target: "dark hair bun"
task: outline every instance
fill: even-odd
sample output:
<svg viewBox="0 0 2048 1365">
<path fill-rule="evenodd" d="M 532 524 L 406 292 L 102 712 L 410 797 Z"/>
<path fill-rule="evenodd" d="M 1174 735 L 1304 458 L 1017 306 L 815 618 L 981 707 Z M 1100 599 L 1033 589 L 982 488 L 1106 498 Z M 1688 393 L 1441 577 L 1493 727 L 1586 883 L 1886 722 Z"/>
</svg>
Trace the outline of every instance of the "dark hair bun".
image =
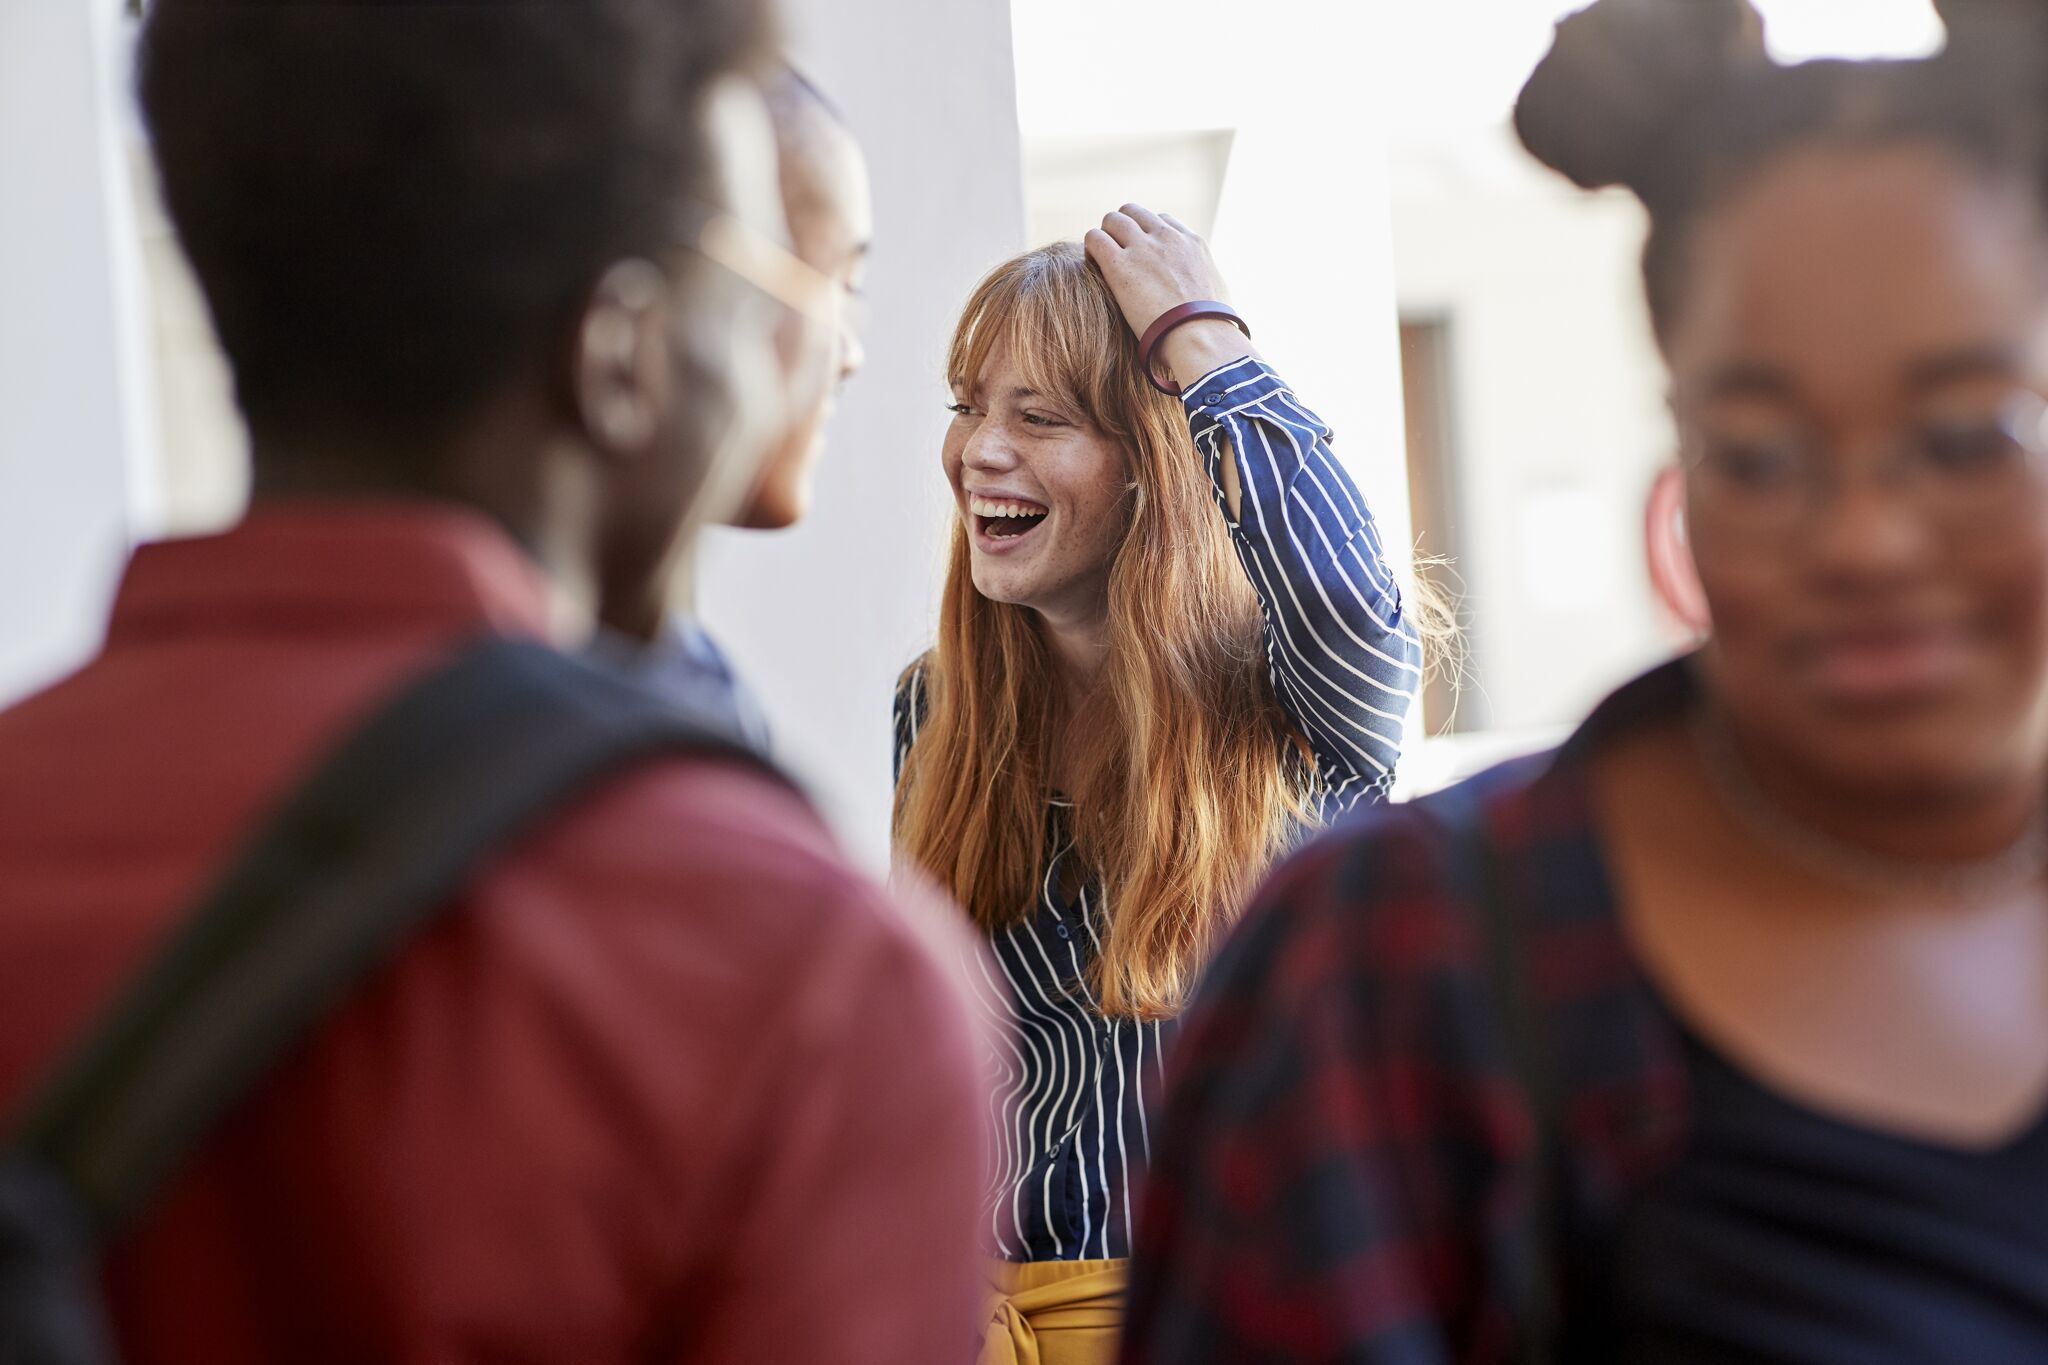
<svg viewBox="0 0 2048 1365">
<path fill-rule="evenodd" d="M 1767 63 L 1761 19 L 1747 0 L 1600 0 L 1560 22 L 1551 48 L 1523 89 L 1515 107 L 1515 127 L 1525 147 L 1540 160 L 1587 190 L 1621 184 L 1644 194 L 1672 138 L 1692 111 L 1744 71 Z"/>
</svg>

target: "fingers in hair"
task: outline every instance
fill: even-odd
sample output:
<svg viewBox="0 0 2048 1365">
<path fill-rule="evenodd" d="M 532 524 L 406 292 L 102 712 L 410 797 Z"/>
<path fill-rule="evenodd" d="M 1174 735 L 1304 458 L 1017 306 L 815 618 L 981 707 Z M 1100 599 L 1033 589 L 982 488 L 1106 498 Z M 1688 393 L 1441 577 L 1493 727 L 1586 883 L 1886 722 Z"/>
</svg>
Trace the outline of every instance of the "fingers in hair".
<svg viewBox="0 0 2048 1365">
<path fill-rule="evenodd" d="M 1118 210 L 1106 215 L 1102 221 L 1101 230 L 1108 234 L 1119 246 L 1128 247 L 1144 235 L 1144 231 L 1136 220 Z"/>
<path fill-rule="evenodd" d="M 1161 215 L 1140 204 L 1133 202 L 1122 205 L 1119 212 L 1133 221 L 1145 232 L 1160 232 L 1167 224 Z"/>
</svg>

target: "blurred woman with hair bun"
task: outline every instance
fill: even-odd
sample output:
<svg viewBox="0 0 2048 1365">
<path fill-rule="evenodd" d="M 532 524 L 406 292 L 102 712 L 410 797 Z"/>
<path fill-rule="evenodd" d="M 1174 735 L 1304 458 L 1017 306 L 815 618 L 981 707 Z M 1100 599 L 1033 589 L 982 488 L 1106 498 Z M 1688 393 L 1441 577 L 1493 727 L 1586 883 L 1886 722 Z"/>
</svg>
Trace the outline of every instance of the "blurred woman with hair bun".
<svg viewBox="0 0 2048 1365">
<path fill-rule="evenodd" d="M 1258 894 L 1190 1014 L 1138 1229 L 1125 1359 L 1136 1362 L 1800 1362 L 2048 1360 L 2048 136 L 2041 13 L 1951 0 L 1951 48 L 1929 60 L 1773 64 L 1742 0 L 1603 0 L 1564 22 L 1516 111 L 1529 150 L 1582 187 L 1626 186 L 1650 212 L 1643 279 L 1679 438 L 1687 533 L 1707 620 L 1699 649 L 1624 686 L 1562 748 L 1350 824 L 1289 861 Z"/>
</svg>

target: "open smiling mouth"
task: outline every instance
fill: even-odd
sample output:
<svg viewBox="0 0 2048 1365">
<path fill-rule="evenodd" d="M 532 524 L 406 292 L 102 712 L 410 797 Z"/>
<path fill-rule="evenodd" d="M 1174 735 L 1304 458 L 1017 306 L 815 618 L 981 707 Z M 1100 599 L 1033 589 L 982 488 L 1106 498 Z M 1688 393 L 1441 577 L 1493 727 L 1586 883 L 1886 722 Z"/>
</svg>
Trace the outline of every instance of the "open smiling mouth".
<svg viewBox="0 0 2048 1365">
<path fill-rule="evenodd" d="M 970 498 L 969 508 L 978 530 L 992 540 L 1014 540 L 1027 534 L 1044 522 L 1050 510 L 1037 504 L 1012 500 L 997 500 Z"/>
</svg>

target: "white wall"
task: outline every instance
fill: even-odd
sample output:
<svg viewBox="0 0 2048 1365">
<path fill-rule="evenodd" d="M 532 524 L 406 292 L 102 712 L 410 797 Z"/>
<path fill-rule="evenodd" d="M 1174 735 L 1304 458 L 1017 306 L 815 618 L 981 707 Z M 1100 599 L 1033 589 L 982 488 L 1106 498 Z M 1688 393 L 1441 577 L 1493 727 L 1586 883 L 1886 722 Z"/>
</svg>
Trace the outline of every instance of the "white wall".
<svg viewBox="0 0 2048 1365">
<path fill-rule="evenodd" d="M 767 703 L 781 758 L 805 776 L 857 853 L 879 866 L 886 858 L 890 798 L 889 709 L 896 675 L 930 640 L 949 505 L 940 471 L 939 447 L 944 421 L 943 347 L 958 309 L 983 271 L 1023 246 L 1023 202 L 1007 0 L 893 0 L 887 4 L 792 0 L 787 12 L 797 59 L 842 109 L 868 154 L 876 199 L 876 245 L 868 280 L 867 367 L 843 397 L 831 430 L 814 513 L 801 527 L 778 533 L 713 532 L 702 554 L 699 591 L 702 615 Z"/>
<path fill-rule="evenodd" d="M 52 679 L 90 653 L 100 637 L 106 600 L 132 533 L 153 526 L 157 509 L 139 269 L 122 152 L 124 89 L 119 73 L 118 6 L 62 0 L 12 0 L 0 7 L 0 705 Z"/>
<path fill-rule="evenodd" d="M 1644 225 L 1640 208 L 1625 195 L 1585 196 L 1534 171 L 1485 159 L 1480 168 L 1455 164 L 1418 186 L 1411 174 L 1394 201 L 1395 246 L 1403 311 L 1447 318 L 1461 574 L 1471 618 L 1472 685 L 1460 703 L 1475 728 L 1520 729 L 1572 722 L 1612 687 L 1668 650 L 1670 640 L 1653 608 L 1643 566 L 1640 510 L 1653 470 L 1670 456 L 1674 438 L 1662 402 L 1664 377 L 1647 329 L 1635 262 Z M 1478 143 L 1512 157 L 1502 130 Z"/>
</svg>

